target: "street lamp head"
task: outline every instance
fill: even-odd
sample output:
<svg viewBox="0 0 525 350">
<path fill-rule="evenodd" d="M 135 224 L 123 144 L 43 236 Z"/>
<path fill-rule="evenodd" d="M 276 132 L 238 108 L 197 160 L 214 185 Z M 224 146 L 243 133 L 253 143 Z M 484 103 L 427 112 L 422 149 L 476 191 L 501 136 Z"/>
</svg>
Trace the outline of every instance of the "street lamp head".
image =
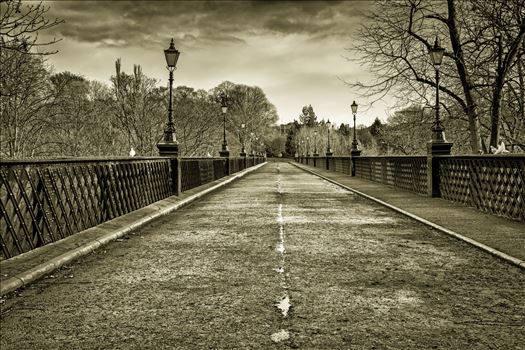
<svg viewBox="0 0 525 350">
<path fill-rule="evenodd" d="M 318 135 L 316 134 L 318 133 L 316 129 L 314 132 L 314 135 Z"/>
<path fill-rule="evenodd" d="M 353 103 L 351 105 L 351 109 L 353 114 L 356 114 L 357 112 L 358 105 L 357 105 L 355 101 L 353 101 Z"/>
<path fill-rule="evenodd" d="M 224 92 L 220 94 L 221 104 L 222 113 L 225 114 L 227 112 L 228 106 L 227 101 L 227 97 L 225 93 Z"/>
<path fill-rule="evenodd" d="M 167 64 L 169 70 L 173 70 L 176 69 L 176 66 L 180 53 L 175 47 L 174 44 L 174 40 L 172 37 L 171 42 L 169 48 L 165 50 L 164 51 Z"/>
<path fill-rule="evenodd" d="M 241 129 L 245 129 L 246 125 L 243 123 L 241 123 Z"/>
<path fill-rule="evenodd" d="M 436 70 L 438 70 L 442 62 L 445 49 L 440 46 L 438 37 L 436 35 L 436 37 L 433 48 L 432 46 L 429 51 L 431 60 Z"/>
</svg>

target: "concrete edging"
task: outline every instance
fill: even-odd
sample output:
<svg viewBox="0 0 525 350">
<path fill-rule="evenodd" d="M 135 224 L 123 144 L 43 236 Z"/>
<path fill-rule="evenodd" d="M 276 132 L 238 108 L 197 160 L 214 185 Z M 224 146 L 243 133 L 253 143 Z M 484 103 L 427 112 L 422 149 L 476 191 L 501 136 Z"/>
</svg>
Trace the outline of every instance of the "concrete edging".
<svg viewBox="0 0 525 350">
<path fill-rule="evenodd" d="M 305 168 L 300 165 L 293 162 L 288 162 L 302 170 L 310 173 L 347 190 L 391 209 L 406 216 L 455 238 L 463 241 L 475 247 L 491 254 L 507 262 L 520 268 L 525 269 L 525 261 L 511 256 L 458 233 L 413 214 L 386 202 L 344 185 L 336 181 L 319 174 L 312 170 Z"/>
<path fill-rule="evenodd" d="M 176 203 L 156 211 L 155 213 L 144 217 L 133 222 L 129 225 L 112 231 L 78 247 L 16 275 L 2 282 L 0 288 L 0 296 L 3 296 L 21 287 L 25 286 L 47 274 L 62 267 L 62 266 L 90 253 L 99 248 L 106 245 L 132 231 L 143 226 L 160 217 L 168 214 L 179 209 L 228 184 L 258 169 L 268 162 L 264 162 L 234 174 L 227 179 L 215 185 L 188 197 Z M 156 202 L 138 210 L 156 205 Z M 123 217 L 121 216 L 114 219 Z"/>
</svg>

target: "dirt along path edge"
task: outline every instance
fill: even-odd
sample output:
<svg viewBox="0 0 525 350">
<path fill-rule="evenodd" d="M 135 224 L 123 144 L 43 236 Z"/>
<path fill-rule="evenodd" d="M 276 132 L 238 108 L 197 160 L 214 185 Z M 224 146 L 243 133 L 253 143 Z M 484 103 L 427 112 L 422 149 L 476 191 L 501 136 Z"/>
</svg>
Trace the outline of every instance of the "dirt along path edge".
<svg viewBox="0 0 525 350">
<path fill-rule="evenodd" d="M 108 244 L 113 241 L 159 218 L 188 205 L 208 194 L 213 192 L 250 173 L 264 166 L 267 162 L 249 168 L 220 180 L 217 184 L 200 191 L 174 203 L 172 202 L 167 205 L 158 205 L 158 203 L 168 200 L 173 197 L 177 199 L 176 195 L 151 204 L 145 207 L 106 222 L 75 234 L 79 235 L 87 231 L 95 231 L 99 226 L 108 225 L 115 221 L 124 221 L 125 225 L 116 227 L 110 230 L 103 229 L 104 234 L 98 236 L 76 248 L 59 255 L 51 259 L 38 264 L 1 282 L 0 289 L 0 298 L 12 292 L 31 283 L 40 278 L 79 258 L 91 253 L 93 251 Z M 148 215 L 137 217 L 137 212 L 141 211 L 154 212 Z M 21 255 L 15 258 L 22 259 Z"/>
<path fill-rule="evenodd" d="M 470 238 L 453 231 L 442 226 L 427 220 L 409 212 L 367 194 L 344 185 L 338 182 L 320 174 L 310 169 L 301 166 L 293 162 L 288 162 L 291 164 L 304 171 L 312 174 L 365 198 L 369 199 L 377 203 L 387 207 L 395 211 L 448 235 L 465 242 L 475 247 L 507 262 L 520 268 L 525 270 L 525 261 L 509 255 Z"/>
</svg>

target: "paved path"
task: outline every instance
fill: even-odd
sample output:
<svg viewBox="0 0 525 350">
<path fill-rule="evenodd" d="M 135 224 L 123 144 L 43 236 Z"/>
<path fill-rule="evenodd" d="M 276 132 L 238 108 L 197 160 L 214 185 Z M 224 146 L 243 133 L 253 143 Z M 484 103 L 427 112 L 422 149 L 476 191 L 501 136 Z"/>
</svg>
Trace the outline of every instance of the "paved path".
<svg viewBox="0 0 525 350">
<path fill-rule="evenodd" d="M 348 187 L 392 205 L 400 209 L 424 219 L 504 253 L 525 262 L 525 222 L 500 217 L 441 198 L 432 198 L 409 191 L 402 190 L 398 188 L 333 171 L 297 163 L 292 163 Z"/>
<path fill-rule="evenodd" d="M 523 271 L 456 240 L 446 236 L 285 163 L 271 163 L 230 186 L 162 219 L 28 287 L 4 302 L 2 309 L 0 349 L 277 349 L 281 348 L 330 349 L 521 349 L 525 343 L 525 276 Z"/>
</svg>

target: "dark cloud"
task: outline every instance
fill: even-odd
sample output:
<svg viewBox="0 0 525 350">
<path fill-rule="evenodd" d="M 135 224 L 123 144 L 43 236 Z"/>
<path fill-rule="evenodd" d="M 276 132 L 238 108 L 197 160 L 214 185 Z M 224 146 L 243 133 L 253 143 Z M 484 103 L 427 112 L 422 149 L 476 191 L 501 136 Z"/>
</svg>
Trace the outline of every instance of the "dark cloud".
<svg viewBox="0 0 525 350">
<path fill-rule="evenodd" d="M 351 30 L 352 20 L 358 13 L 369 6 L 370 2 L 366 1 L 247 1 L 105 1 L 56 1 L 49 3 L 51 7 L 50 15 L 65 19 L 66 23 L 56 28 L 54 34 L 65 39 L 73 39 L 80 42 L 97 43 L 103 46 L 139 45 L 143 47 L 156 47 L 173 36 L 184 45 L 199 46 L 216 41 L 227 43 L 244 44 L 243 36 L 266 34 L 282 35 L 295 34 L 311 35 L 315 38 Z"/>
<path fill-rule="evenodd" d="M 280 33 L 285 34 L 307 34 L 319 32 L 321 30 L 327 28 L 317 23 L 308 22 L 300 19 L 298 20 L 291 18 L 273 18 L 264 23 L 264 28 L 268 29 L 271 31 Z"/>
</svg>

